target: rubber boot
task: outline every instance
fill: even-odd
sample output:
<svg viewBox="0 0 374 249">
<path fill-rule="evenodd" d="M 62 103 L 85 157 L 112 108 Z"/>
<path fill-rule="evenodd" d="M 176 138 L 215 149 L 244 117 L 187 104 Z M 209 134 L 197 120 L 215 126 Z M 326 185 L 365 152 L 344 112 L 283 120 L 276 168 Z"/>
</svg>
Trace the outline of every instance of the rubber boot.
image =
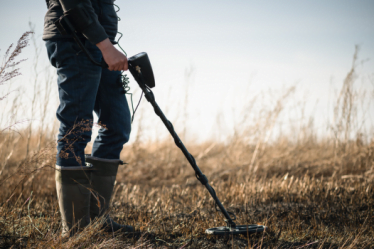
<svg viewBox="0 0 374 249">
<path fill-rule="evenodd" d="M 79 166 L 75 167 L 66 167 L 56 166 L 56 170 L 55 174 L 57 195 L 62 221 L 62 237 L 71 237 L 78 231 L 82 229 L 89 224 L 90 199 L 91 193 L 89 189 L 90 187 L 90 171 L 88 167 L 83 167 Z"/>
<path fill-rule="evenodd" d="M 116 159 L 105 159 L 89 156 L 91 155 L 86 155 L 86 162 L 92 165 L 91 182 L 91 187 L 93 191 L 91 196 L 90 207 L 90 216 L 92 221 L 98 218 L 104 217 L 104 222 L 103 226 L 106 232 L 115 232 L 119 230 L 126 232 L 134 232 L 134 227 L 127 225 L 122 225 L 115 222 L 111 219 L 108 213 L 112 194 L 119 164 L 123 164 L 122 160 Z"/>
</svg>

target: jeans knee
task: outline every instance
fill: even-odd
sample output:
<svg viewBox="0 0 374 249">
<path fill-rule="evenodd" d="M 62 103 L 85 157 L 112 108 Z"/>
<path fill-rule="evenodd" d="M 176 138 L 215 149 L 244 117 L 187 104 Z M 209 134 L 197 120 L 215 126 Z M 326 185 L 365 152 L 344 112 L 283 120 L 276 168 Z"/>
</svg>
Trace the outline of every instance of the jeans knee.
<svg viewBox="0 0 374 249">
<path fill-rule="evenodd" d="M 118 145 L 119 143 L 121 146 L 128 142 L 130 138 L 131 127 L 131 123 L 127 125 L 113 127 L 113 128 L 112 132 L 109 131 L 111 134 L 112 139 L 116 141 Z"/>
</svg>

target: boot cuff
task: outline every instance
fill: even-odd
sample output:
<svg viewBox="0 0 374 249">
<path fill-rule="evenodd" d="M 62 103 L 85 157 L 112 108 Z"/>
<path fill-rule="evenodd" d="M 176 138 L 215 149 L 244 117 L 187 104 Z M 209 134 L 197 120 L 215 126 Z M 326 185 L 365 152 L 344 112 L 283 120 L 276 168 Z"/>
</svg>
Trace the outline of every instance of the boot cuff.
<svg viewBox="0 0 374 249">
<path fill-rule="evenodd" d="M 88 155 L 85 156 L 86 163 L 92 165 L 92 172 L 94 175 L 101 176 L 116 176 L 117 174 L 118 167 L 121 163 L 121 165 L 125 164 L 119 159 L 106 159 L 95 157 Z"/>
<path fill-rule="evenodd" d="M 83 166 L 67 167 L 56 165 L 55 177 L 56 181 L 57 182 L 65 184 L 89 184 L 91 176 L 91 167 Z"/>
<path fill-rule="evenodd" d="M 86 153 L 85 158 L 86 162 L 91 164 L 98 163 L 113 164 L 118 165 L 122 165 L 125 163 L 122 160 L 118 159 L 106 159 L 92 156 L 88 154 L 88 156 Z"/>
<path fill-rule="evenodd" d="M 86 166 L 88 165 L 84 166 L 62 166 L 56 165 L 56 169 L 59 170 L 89 170 L 93 167 L 91 166 Z"/>
</svg>

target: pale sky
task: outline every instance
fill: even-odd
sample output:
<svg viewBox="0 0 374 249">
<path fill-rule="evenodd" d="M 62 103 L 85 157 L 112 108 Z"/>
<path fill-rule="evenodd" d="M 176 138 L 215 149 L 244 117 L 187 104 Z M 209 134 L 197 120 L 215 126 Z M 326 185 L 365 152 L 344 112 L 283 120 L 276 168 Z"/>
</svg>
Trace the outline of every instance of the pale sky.
<svg viewBox="0 0 374 249">
<path fill-rule="evenodd" d="M 155 95 L 161 108 L 170 110 L 171 120 L 178 119 L 178 106 L 185 97 L 186 83 L 185 70 L 193 67 L 193 76 L 188 82 L 188 114 L 191 133 L 208 139 L 207 135 L 214 125 L 217 113 L 222 112 L 227 115 L 227 127 L 230 128 L 231 112 L 240 111 L 246 100 L 254 97 L 259 91 L 274 90 L 297 83 L 298 91 L 296 98 L 305 99 L 312 107 L 319 109 L 316 119 L 323 119 L 328 114 L 327 107 L 332 88 L 338 89 L 351 66 L 355 44 L 360 46 L 359 60 L 370 59 L 357 69 L 360 76 L 373 79 L 374 75 L 374 1 L 337 0 L 333 1 L 312 0 L 262 1 L 227 0 L 151 1 L 130 1 L 119 0 L 115 2 L 121 9 L 118 14 L 121 19 L 119 29 L 124 35 L 120 43 L 130 56 L 143 51 L 147 52 L 152 62 L 156 80 Z M 18 0 L 0 0 L 0 50 L 1 56 L 11 42 L 16 42 L 23 32 L 29 30 L 28 24 L 29 20 L 36 25 L 36 34 L 42 46 L 41 37 L 46 6 L 44 1 Z M 33 56 L 33 50 L 30 46 L 22 55 L 30 60 L 24 64 L 25 68 L 29 67 Z M 360 80 L 358 85 L 371 91 L 374 87 L 372 80 Z M 28 73 L 24 69 L 24 77 L 19 79 L 26 85 Z M 45 50 L 41 57 L 45 61 L 43 65 L 48 65 Z M 130 88 L 137 89 L 136 84 L 133 80 Z M 142 108 L 148 104 L 144 101 Z"/>
</svg>

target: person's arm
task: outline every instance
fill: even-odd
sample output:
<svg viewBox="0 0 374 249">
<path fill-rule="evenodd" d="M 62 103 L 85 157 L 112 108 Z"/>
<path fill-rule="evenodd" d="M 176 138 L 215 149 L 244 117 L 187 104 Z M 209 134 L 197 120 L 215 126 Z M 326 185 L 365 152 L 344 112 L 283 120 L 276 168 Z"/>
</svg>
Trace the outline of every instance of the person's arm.
<svg viewBox="0 0 374 249">
<path fill-rule="evenodd" d="M 120 71 L 124 70 L 124 71 L 128 70 L 128 64 L 127 57 L 113 46 L 109 39 L 108 38 L 103 41 L 95 45 L 101 50 L 103 57 L 105 61 L 108 65 L 108 69 L 111 71 Z"/>
<path fill-rule="evenodd" d="M 108 65 L 108 69 L 112 71 L 119 71 L 128 69 L 128 65 L 126 56 L 122 53 L 116 49 L 110 41 L 104 29 L 98 20 L 98 18 L 91 4 L 91 0 L 59 0 L 63 9 L 64 13 L 65 13 L 72 9 L 76 8 L 78 4 L 82 4 L 86 12 L 90 17 L 92 21 L 90 24 L 82 29 L 81 32 L 91 43 L 96 45 L 101 51 L 105 61 Z"/>
</svg>

